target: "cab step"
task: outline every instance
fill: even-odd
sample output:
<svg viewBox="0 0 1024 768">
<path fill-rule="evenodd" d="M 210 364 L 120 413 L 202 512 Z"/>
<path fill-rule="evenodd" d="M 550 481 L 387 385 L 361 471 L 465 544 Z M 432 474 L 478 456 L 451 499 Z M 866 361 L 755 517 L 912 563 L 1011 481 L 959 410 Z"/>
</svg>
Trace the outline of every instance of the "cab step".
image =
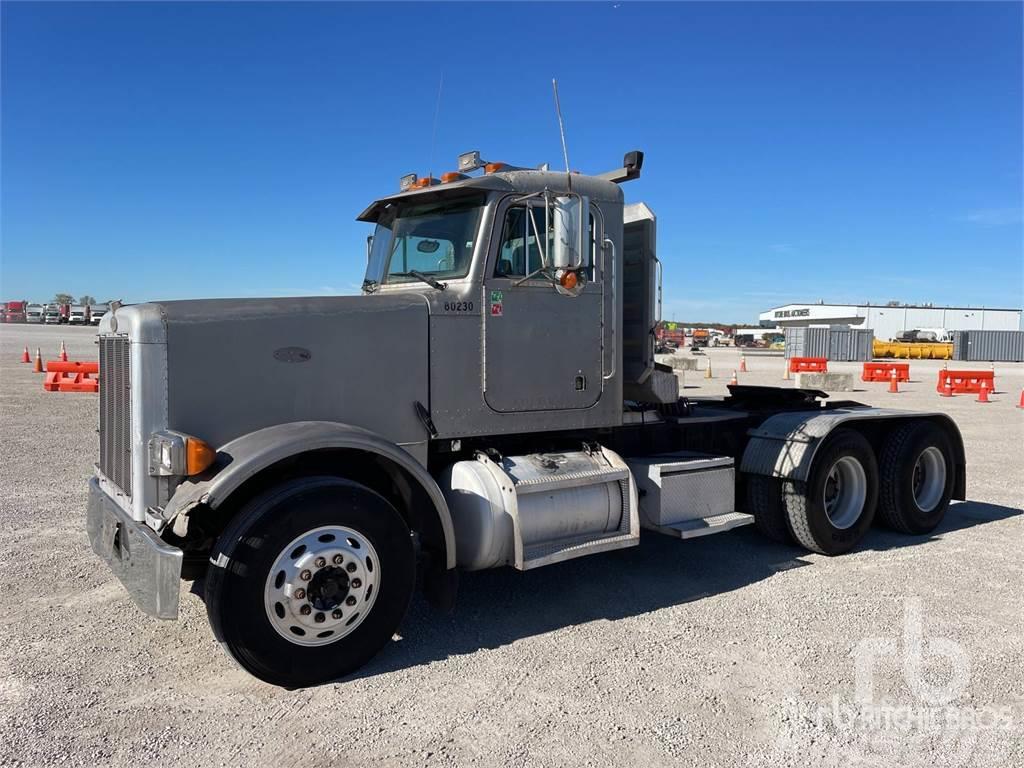
<svg viewBox="0 0 1024 768">
<path fill-rule="evenodd" d="M 692 520 L 663 526 L 644 526 L 661 533 L 683 539 L 689 539 L 726 531 L 738 527 L 754 523 L 754 517 L 749 514 L 737 512 L 731 512 L 708 518 Z"/>
</svg>

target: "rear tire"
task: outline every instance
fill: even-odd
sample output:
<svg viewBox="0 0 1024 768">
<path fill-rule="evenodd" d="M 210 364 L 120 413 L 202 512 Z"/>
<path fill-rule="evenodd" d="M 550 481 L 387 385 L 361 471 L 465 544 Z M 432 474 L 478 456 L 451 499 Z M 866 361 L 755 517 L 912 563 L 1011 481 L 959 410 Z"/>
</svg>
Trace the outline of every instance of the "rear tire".
<svg viewBox="0 0 1024 768">
<path fill-rule="evenodd" d="M 363 665 L 391 639 L 409 604 L 415 581 L 415 556 L 410 532 L 404 520 L 386 499 L 362 485 L 336 477 L 311 477 L 291 480 L 269 490 L 247 503 L 220 537 L 211 554 L 206 587 L 207 610 L 214 634 L 231 656 L 247 671 L 268 683 L 293 688 L 323 683 L 342 677 Z"/>
<path fill-rule="evenodd" d="M 880 523 L 903 533 L 919 535 L 932 531 L 943 519 L 953 493 L 955 478 L 952 446 L 946 433 L 932 422 L 916 420 L 898 426 L 886 439 L 880 455 L 880 470 L 881 482 L 878 514 Z"/>
<path fill-rule="evenodd" d="M 798 543 L 812 551 L 828 555 L 837 555 L 849 551 L 859 543 L 870 527 L 875 514 L 879 485 L 877 464 L 872 448 L 863 435 L 848 429 L 839 429 L 827 438 L 817 452 L 807 481 L 784 481 L 782 502 L 791 532 Z"/>
<path fill-rule="evenodd" d="M 777 542 L 791 544 L 795 541 L 788 525 L 786 512 L 782 499 L 782 481 L 778 478 L 759 475 L 751 475 L 746 478 L 746 487 L 747 509 L 754 517 L 755 525 L 759 532 L 768 538 Z"/>
</svg>

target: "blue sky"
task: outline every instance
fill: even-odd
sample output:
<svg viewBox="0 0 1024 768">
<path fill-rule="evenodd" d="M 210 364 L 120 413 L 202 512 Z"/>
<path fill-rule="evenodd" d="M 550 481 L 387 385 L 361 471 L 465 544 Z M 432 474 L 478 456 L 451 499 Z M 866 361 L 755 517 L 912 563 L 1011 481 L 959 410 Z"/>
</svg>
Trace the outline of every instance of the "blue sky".
<svg viewBox="0 0 1024 768">
<path fill-rule="evenodd" d="M 1022 198 L 1022 5 L 1009 3 L 685 4 L 623 2 L 557 5 L 515 4 L 2 4 L 2 298 L 49 299 L 56 290 L 136 301 L 164 298 L 352 293 L 362 278 L 366 227 L 353 219 L 375 197 L 393 192 L 402 173 L 430 171 L 432 125 L 439 77 L 445 75 L 433 165 L 434 174 L 453 169 L 457 153 L 470 149 L 513 164 L 561 163 L 549 80 L 558 76 L 572 166 L 589 173 L 611 169 L 633 147 L 646 151 L 644 177 L 625 186 L 627 200 L 645 200 L 658 214 L 659 254 L 665 263 L 666 316 L 690 320 L 753 321 L 759 311 L 790 301 L 907 301 L 1019 307 L 1024 301 Z"/>
</svg>

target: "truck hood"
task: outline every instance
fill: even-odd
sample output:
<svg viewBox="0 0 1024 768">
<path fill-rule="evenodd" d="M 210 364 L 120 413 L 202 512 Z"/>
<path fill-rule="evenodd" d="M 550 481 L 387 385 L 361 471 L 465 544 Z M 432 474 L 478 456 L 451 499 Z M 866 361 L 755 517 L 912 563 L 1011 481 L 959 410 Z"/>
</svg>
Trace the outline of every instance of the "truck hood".
<svg viewBox="0 0 1024 768">
<path fill-rule="evenodd" d="M 330 421 L 356 425 L 377 433 L 399 445 L 423 441 L 428 436 L 416 413 L 416 401 L 428 407 L 429 309 L 423 295 L 413 292 L 340 297 L 192 300 L 123 307 L 103 317 L 101 331 L 136 314 L 159 314 L 159 321 L 140 324 L 151 329 L 132 341 L 166 343 L 166 411 L 168 428 L 193 434 L 218 447 L 237 437 L 268 426 L 297 421 Z M 146 395 L 158 396 L 160 383 L 145 381 Z"/>
</svg>

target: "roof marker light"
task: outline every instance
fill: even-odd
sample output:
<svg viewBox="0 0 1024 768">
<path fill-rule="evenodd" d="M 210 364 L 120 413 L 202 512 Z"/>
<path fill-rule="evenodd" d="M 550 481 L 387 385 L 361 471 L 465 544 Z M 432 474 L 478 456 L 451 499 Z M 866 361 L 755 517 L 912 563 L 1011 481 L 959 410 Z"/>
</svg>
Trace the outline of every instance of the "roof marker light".
<svg viewBox="0 0 1024 768">
<path fill-rule="evenodd" d="M 506 163 L 500 162 L 491 162 L 493 163 L 488 163 L 484 166 L 484 170 L 486 174 L 490 174 L 498 172 L 506 168 Z"/>
</svg>

